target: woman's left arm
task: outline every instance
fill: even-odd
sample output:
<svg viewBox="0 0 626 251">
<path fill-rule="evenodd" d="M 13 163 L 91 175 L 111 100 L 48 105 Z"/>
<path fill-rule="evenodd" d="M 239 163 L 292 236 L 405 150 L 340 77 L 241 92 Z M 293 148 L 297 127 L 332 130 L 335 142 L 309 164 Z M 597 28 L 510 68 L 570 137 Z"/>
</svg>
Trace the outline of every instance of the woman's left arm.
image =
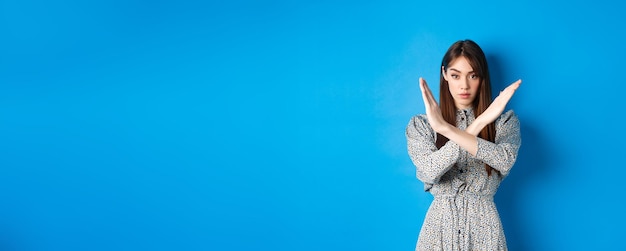
<svg viewBox="0 0 626 251">
<path fill-rule="evenodd" d="M 511 109 L 509 111 L 501 115 L 499 119 L 496 122 L 496 133 L 495 142 L 491 142 L 478 137 L 478 149 L 475 158 L 479 159 L 488 165 L 497 170 L 504 176 L 508 175 L 510 170 L 516 161 L 521 143 L 520 123 L 516 114 Z"/>
</svg>

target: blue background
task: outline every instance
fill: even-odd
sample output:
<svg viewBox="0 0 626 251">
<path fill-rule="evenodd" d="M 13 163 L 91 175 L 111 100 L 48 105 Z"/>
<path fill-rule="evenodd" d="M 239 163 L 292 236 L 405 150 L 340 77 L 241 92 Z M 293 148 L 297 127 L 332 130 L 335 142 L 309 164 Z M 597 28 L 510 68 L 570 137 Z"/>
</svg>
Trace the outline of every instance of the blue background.
<svg viewBox="0 0 626 251">
<path fill-rule="evenodd" d="M 432 195 L 425 193 L 406 152 L 405 127 L 412 115 L 424 112 L 416 80 L 422 75 L 438 94 L 438 67 L 445 50 L 456 40 L 470 38 L 479 43 L 487 55 L 496 91 L 521 77 L 524 82 L 509 104 L 521 120 L 523 141 L 518 162 L 495 196 L 511 250 L 599 250 L 621 246 L 626 221 L 624 205 L 623 121 L 625 40 L 623 7 L 609 1 L 568 2 L 524 1 L 375 1 L 245 2 L 213 3 L 201 1 L 32 1 L 2 0 L 0 10 L 0 250 L 412 250 Z"/>
</svg>

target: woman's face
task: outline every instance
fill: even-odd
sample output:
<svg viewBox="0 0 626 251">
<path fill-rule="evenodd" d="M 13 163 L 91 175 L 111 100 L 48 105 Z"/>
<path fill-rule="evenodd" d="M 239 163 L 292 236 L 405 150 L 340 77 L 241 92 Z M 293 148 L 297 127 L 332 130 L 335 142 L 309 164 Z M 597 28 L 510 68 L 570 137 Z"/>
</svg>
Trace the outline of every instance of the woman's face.
<svg viewBox="0 0 626 251">
<path fill-rule="evenodd" d="M 480 79 L 471 66 L 465 57 L 459 57 L 451 62 L 448 66 L 447 72 L 442 66 L 443 78 L 448 82 L 449 90 L 454 100 L 457 109 L 464 109 L 472 107 L 472 103 L 477 94 L 480 83 Z"/>
</svg>

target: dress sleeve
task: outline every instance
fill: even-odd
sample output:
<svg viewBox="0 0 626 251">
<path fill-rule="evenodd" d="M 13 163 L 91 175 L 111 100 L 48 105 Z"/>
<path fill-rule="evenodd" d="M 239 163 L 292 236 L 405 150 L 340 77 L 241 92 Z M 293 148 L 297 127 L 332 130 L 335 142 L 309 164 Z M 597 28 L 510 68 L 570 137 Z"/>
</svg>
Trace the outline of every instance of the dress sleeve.
<svg viewBox="0 0 626 251">
<path fill-rule="evenodd" d="M 406 133 L 408 153 L 413 163 L 416 167 L 416 175 L 418 179 L 427 184 L 436 184 L 442 176 L 457 162 L 460 152 L 460 148 L 456 143 L 449 141 L 438 150 L 435 144 L 435 134 L 424 115 L 417 115 L 411 119 L 406 129 Z"/>
<path fill-rule="evenodd" d="M 478 150 L 476 156 L 476 158 L 482 161 L 498 171 L 505 177 L 510 171 L 510 170 L 516 161 L 521 143 L 520 127 L 520 123 L 518 118 L 512 110 L 511 110 L 500 116 L 496 122 L 496 132 L 495 143 L 479 138 L 478 138 Z"/>
</svg>

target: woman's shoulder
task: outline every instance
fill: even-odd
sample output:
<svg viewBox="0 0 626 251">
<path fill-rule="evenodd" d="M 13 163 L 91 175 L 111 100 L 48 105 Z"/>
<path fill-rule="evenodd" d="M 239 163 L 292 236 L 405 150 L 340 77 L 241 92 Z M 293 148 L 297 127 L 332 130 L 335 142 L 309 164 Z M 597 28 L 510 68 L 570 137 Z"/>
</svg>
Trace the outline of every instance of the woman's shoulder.
<svg viewBox="0 0 626 251">
<path fill-rule="evenodd" d="M 409 130 L 413 130 L 425 132 L 432 130 L 428 121 L 427 115 L 425 114 L 415 114 L 410 118 L 408 126 L 407 126 Z"/>
<path fill-rule="evenodd" d="M 511 124 L 511 123 L 519 125 L 519 119 L 515 112 L 511 109 L 501 114 L 499 118 L 497 119 L 496 124 L 498 125 Z"/>
<path fill-rule="evenodd" d="M 414 126 L 418 126 L 419 127 L 425 125 L 429 125 L 428 119 L 426 114 L 414 114 L 410 119 L 409 124 Z"/>
</svg>

